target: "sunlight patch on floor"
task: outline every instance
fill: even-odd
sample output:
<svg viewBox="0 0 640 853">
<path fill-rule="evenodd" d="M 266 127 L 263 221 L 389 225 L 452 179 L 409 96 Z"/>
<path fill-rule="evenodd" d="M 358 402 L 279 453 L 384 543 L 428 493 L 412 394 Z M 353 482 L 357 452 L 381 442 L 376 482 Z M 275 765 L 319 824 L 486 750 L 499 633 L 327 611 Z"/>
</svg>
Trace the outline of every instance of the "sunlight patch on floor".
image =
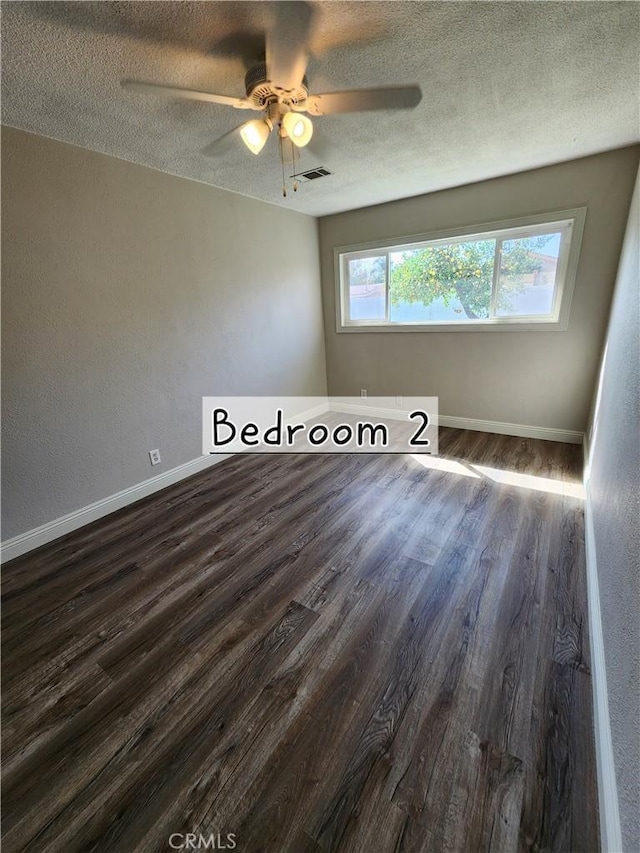
<svg viewBox="0 0 640 853">
<path fill-rule="evenodd" d="M 411 454 L 411 458 L 418 462 L 425 468 L 458 474 L 463 476 L 480 479 L 480 475 L 471 470 L 464 465 L 456 461 L 434 456 Z"/>
<path fill-rule="evenodd" d="M 498 483 L 538 491 L 566 496 L 584 500 L 584 488 L 582 482 L 568 482 L 539 476 L 504 470 L 476 464 L 470 465 L 482 475 Z"/>
<path fill-rule="evenodd" d="M 415 454 L 410 454 L 411 458 L 425 468 L 477 479 L 485 478 L 500 484 L 569 497 L 581 500 L 585 498 L 583 483 L 578 481 L 571 482 L 496 468 L 472 463 L 462 463 L 458 461 L 435 456 Z"/>
</svg>

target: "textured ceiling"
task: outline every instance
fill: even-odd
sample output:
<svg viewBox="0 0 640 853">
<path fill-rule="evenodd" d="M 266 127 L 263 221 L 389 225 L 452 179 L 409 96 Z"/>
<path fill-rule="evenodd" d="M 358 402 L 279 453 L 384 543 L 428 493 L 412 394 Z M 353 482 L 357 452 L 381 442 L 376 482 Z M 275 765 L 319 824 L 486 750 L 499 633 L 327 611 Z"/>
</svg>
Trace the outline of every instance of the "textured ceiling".
<svg viewBox="0 0 640 853">
<path fill-rule="evenodd" d="M 423 101 L 412 111 L 327 116 L 314 119 L 316 151 L 303 150 L 300 169 L 324 165 L 334 173 L 282 199 L 278 147 L 273 135 L 260 156 L 254 156 L 238 141 L 213 160 L 201 154 L 206 145 L 252 115 L 219 105 L 163 99 L 122 90 L 119 82 L 126 77 L 244 97 L 243 76 L 248 63 L 258 59 L 274 9 L 271 2 L 46 2 L 2 3 L 2 123 L 312 214 L 323 215 L 502 175 L 630 144 L 640 139 L 640 4 L 633 2 L 323 2 L 315 3 L 308 77 L 311 91 L 419 83 Z"/>
</svg>

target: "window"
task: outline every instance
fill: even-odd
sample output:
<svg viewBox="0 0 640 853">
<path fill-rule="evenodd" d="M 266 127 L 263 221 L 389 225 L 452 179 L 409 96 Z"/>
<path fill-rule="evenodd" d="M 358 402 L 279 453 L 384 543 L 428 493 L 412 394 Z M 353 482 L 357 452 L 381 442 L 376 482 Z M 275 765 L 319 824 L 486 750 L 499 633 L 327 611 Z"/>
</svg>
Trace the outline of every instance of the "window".
<svg viewBox="0 0 640 853">
<path fill-rule="evenodd" d="M 416 237 L 391 244 L 342 247 L 335 250 L 337 298 L 337 331 L 423 331 L 545 329 L 566 329 L 586 210 L 579 209 L 479 227 Z"/>
</svg>

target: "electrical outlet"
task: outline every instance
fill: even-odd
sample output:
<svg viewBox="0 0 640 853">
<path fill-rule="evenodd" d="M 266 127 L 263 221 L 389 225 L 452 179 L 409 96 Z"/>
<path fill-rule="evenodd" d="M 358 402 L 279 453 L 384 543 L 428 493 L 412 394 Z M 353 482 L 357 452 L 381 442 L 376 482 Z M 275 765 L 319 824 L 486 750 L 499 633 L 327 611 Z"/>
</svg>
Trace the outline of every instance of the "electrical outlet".
<svg viewBox="0 0 640 853">
<path fill-rule="evenodd" d="M 363 398 L 367 398 L 367 390 L 365 389 L 361 389 L 360 392 L 360 397 Z"/>
<path fill-rule="evenodd" d="M 161 457 L 159 449 L 149 451 L 149 455 L 150 461 L 152 466 L 159 464 L 161 461 Z"/>
</svg>

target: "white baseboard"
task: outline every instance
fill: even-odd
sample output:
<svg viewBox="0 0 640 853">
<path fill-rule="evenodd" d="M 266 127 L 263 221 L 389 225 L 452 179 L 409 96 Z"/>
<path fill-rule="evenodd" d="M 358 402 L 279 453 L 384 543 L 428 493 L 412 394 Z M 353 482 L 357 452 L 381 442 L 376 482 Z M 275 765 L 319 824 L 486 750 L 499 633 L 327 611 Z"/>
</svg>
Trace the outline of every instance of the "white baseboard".
<svg viewBox="0 0 640 853">
<path fill-rule="evenodd" d="M 305 422 L 328 412 L 330 408 L 328 400 L 324 401 L 315 406 L 301 412 L 285 420 L 285 425 L 291 423 L 297 423 L 301 421 Z"/>
<path fill-rule="evenodd" d="M 579 431 L 566 430 L 491 421 L 451 416 L 439 415 L 439 425 L 453 428 L 540 439 L 575 444 L 582 444 L 584 434 Z"/>
<path fill-rule="evenodd" d="M 210 456 L 202 456 L 119 492 L 3 542 L 1 546 L 1 559 L 3 563 L 22 555 L 139 500 L 226 459 L 230 454 Z"/>
<path fill-rule="evenodd" d="M 375 417 L 390 420 L 398 420 L 407 421 L 408 410 L 378 407 L 341 402 L 342 401 L 331 400 L 328 405 L 329 410 L 333 412 L 368 416 L 372 418 Z"/>
<path fill-rule="evenodd" d="M 591 650 L 591 669 L 594 711 L 594 719 L 601 843 L 603 853 L 623 853 L 614 758 L 609 715 L 606 670 L 597 567 L 595 537 L 588 474 L 590 460 L 585 456 L 585 531 L 588 607 Z M 588 446 L 585 439 L 585 452 Z"/>
<path fill-rule="evenodd" d="M 438 419 L 439 426 L 515 436 L 541 439 L 566 443 L 583 444 L 584 432 L 499 422 L 443 415 L 439 414 Z M 329 406 L 330 410 L 355 414 L 359 414 L 390 419 L 402 420 L 406 418 L 406 411 L 330 401 Z"/>
<path fill-rule="evenodd" d="M 228 453 L 202 456 L 96 502 L 3 542 L 0 547 L 0 562 L 4 563 L 50 542 L 158 491 L 224 460 L 230 457 L 236 450 L 246 450 L 245 446 L 230 446 Z M 289 418 L 285 423 L 302 420 L 307 420 L 325 413 L 329 410 L 328 402 L 321 403 L 300 413 L 293 418 Z"/>
<path fill-rule="evenodd" d="M 223 460 L 240 447 L 230 446 L 227 454 L 200 457 L 157 476 L 5 541 L 1 544 L 0 561 L 7 562 L 128 505 Z M 446 416 L 439 416 L 439 422 L 442 426 L 572 443 L 582 443 L 583 434 L 578 432 Z M 371 407 L 345 404 L 339 406 L 328 400 L 295 416 L 296 421 L 306 421 L 332 410 L 390 418 L 405 417 L 396 410 L 376 409 Z"/>
</svg>

